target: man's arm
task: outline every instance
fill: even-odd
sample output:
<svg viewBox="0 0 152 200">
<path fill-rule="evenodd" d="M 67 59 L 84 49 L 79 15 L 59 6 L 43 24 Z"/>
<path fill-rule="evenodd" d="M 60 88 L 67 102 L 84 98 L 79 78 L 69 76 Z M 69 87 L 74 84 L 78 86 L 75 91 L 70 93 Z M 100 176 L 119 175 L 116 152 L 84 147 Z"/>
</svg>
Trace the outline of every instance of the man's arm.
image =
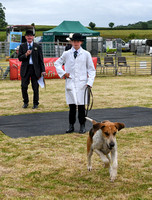
<svg viewBox="0 0 152 200">
<path fill-rule="evenodd" d="M 43 57 L 42 49 L 40 45 L 38 46 L 39 50 L 39 61 L 41 69 L 42 75 L 46 76 L 44 75 L 46 75 L 44 62 Z"/>
<path fill-rule="evenodd" d="M 21 45 L 20 44 L 18 57 L 19 61 L 23 61 L 27 59 L 27 57 L 23 50 L 23 46 Z"/>
<path fill-rule="evenodd" d="M 57 72 L 60 77 L 61 78 L 65 76 L 66 78 L 70 78 L 69 77 L 70 74 L 66 73 L 62 68 L 62 66 L 65 62 L 65 51 L 60 58 L 54 63 L 55 69 L 56 67 Z"/>
<path fill-rule="evenodd" d="M 94 79 L 96 75 L 96 72 L 92 58 L 90 53 L 88 51 L 87 60 L 87 66 L 88 80 L 87 85 L 91 87 L 93 86 Z"/>
</svg>

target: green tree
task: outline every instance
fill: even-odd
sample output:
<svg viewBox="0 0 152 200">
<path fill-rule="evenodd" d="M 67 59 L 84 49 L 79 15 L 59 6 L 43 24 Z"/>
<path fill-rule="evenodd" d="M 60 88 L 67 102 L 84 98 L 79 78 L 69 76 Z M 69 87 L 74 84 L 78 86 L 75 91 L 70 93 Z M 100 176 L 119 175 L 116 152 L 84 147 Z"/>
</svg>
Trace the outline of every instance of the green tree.
<svg viewBox="0 0 152 200">
<path fill-rule="evenodd" d="M 90 21 L 89 25 L 91 29 L 94 29 L 96 25 L 95 23 L 91 22 Z"/>
<path fill-rule="evenodd" d="M 144 29 L 148 29 L 148 23 L 144 22 L 141 23 L 141 28 Z"/>
<path fill-rule="evenodd" d="M 6 10 L 5 6 L 4 8 L 1 2 L 0 4 L 0 28 L 3 28 L 7 26 L 7 22 L 5 20 L 5 14 L 4 10 Z"/>
<path fill-rule="evenodd" d="M 129 33 L 128 39 L 135 39 L 139 37 L 134 33 L 131 33 L 130 35 Z"/>
<path fill-rule="evenodd" d="M 112 22 L 110 22 L 109 25 L 110 28 L 113 28 L 114 27 L 114 23 Z"/>
</svg>

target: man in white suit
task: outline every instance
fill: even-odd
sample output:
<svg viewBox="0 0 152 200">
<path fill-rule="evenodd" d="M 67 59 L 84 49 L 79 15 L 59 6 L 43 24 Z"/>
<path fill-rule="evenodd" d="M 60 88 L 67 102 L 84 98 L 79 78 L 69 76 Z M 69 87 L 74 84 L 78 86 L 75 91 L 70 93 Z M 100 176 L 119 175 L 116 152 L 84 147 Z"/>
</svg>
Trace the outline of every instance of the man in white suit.
<svg viewBox="0 0 152 200">
<path fill-rule="evenodd" d="M 71 39 L 72 47 L 70 50 L 64 52 L 60 58 L 56 61 L 54 65 L 55 65 L 57 72 L 60 77 L 61 78 L 65 77 L 66 81 L 65 89 L 66 97 L 66 101 L 69 106 L 70 110 L 69 111 L 69 129 L 65 132 L 68 133 L 72 133 L 74 130 L 74 126 L 76 119 L 76 108 L 78 105 L 78 117 L 80 125 L 80 129 L 79 133 L 84 133 L 86 132 L 85 127 L 85 112 L 84 97 L 84 93 L 87 86 L 88 86 L 92 87 L 94 80 L 96 72 L 94 66 L 90 53 L 82 48 L 81 45 L 83 41 L 83 36 L 79 33 L 74 33 Z M 65 64 L 65 70 L 61 69 L 63 64 Z"/>
</svg>

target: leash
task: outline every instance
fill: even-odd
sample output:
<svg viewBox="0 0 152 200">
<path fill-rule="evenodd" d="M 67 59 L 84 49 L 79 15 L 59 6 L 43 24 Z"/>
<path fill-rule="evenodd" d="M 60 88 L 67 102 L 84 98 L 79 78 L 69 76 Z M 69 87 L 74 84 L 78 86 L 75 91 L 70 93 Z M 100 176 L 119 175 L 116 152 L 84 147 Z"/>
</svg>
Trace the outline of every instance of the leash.
<svg viewBox="0 0 152 200">
<path fill-rule="evenodd" d="M 92 108 L 93 104 L 93 96 L 92 91 L 90 86 L 87 86 L 84 93 L 84 98 L 85 112 L 85 116 L 86 118 L 88 114 L 88 110 L 89 112 Z"/>
</svg>

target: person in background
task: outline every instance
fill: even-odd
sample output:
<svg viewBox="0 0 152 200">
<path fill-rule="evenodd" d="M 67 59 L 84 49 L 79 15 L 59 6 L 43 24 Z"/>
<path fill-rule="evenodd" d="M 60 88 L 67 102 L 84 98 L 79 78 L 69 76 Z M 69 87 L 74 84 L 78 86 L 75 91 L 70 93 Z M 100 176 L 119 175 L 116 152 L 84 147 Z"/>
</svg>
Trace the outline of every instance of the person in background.
<svg viewBox="0 0 152 200">
<path fill-rule="evenodd" d="M 22 62 L 21 67 L 21 86 L 23 101 L 24 103 L 22 107 L 27 109 L 29 101 L 28 92 L 28 86 L 30 82 L 30 78 L 31 80 L 33 92 L 33 107 L 31 108 L 35 109 L 38 108 L 39 102 L 39 86 L 37 81 L 41 76 L 42 75 L 46 76 L 45 69 L 45 68 L 43 60 L 43 56 L 41 46 L 36 43 L 33 42 L 34 38 L 34 34 L 32 30 L 27 30 L 25 36 L 27 42 L 20 45 L 18 59 Z"/>
<path fill-rule="evenodd" d="M 71 39 L 72 48 L 68 51 L 64 51 L 61 57 L 56 61 L 54 65 L 55 65 L 58 75 L 62 78 L 64 77 L 66 81 L 65 89 L 66 97 L 66 101 L 69 106 L 69 127 L 66 133 L 70 133 L 74 132 L 74 125 L 76 121 L 76 109 L 78 106 L 78 117 L 80 125 L 80 128 L 79 133 L 84 133 L 86 132 L 85 125 L 85 113 L 84 96 L 85 90 L 87 86 L 88 86 L 92 87 L 94 80 L 96 72 L 94 66 L 90 53 L 82 48 L 81 45 L 83 41 L 83 36 L 79 33 L 74 33 Z M 62 66 L 64 62 L 65 64 L 65 70 L 62 69 Z"/>
<path fill-rule="evenodd" d="M 15 49 L 14 53 L 9 57 L 11 58 L 18 58 L 19 48 L 19 47 L 18 45 Z M 5 79 L 9 73 L 10 71 L 10 66 L 8 66 L 5 71 L 3 75 L 2 79 Z"/>
<path fill-rule="evenodd" d="M 70 36 L 65 39 L 69 42 L 66 46 L 65 49 L 65 51 L 66 51 L 72 48 L 71 39 L 73 35 L 73 33 L 71 33 L 68 35 Z"/>
<path fill-rule="evenodd" d="M 15 49 L 14 53 L 9 57 L 11 58 L 18 58 L 19 48 L 19 47 L 18 45 Z"/>
</svg>

